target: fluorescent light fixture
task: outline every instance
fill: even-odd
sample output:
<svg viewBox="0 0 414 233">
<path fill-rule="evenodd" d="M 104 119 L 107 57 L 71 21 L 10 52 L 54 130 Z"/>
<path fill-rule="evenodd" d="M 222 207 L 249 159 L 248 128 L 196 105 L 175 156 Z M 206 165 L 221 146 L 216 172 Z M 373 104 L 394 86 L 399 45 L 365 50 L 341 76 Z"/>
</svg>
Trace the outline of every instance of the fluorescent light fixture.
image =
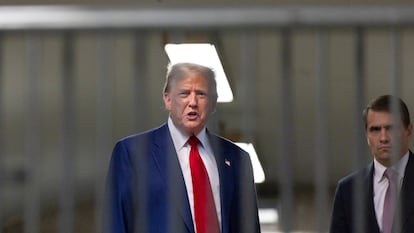
<svg viewBox="0 0 414 233">
<path fill-rule="evenodd" d="M 278 212 L 276 209 L 272 208 L 259 208 L 258 212 L 259 216 L 259 219 L 260 223 L 265 224 L 274 224 L 278 222 L 279 218 Z"/>
<path fill-rule="evenodd" d="M 256 152 L 252 143 L 248 143 L 236 142 L 236 146 L 237 145 L 244 150 L 249 153 L 251 160 L 253 168 L 254 178 L 255 183 L 261 183 L 265 181 L 265 175 L 262 167 L 259 160 Z"/>
<path fill-rule="evenodd" d="M 194 63 L 202 65 L 211 68 L 215 71 L 216 77 L 218 98 L 218 102 L 233 102 L 233 94 L 221 63 L 217 52 L 214 45 L 207 43 L 184 43 L 180 44 L 165 44 L 165 50 L 170 60 L 171 64 L 174 64 L 183 62 Z"/>
</svg>

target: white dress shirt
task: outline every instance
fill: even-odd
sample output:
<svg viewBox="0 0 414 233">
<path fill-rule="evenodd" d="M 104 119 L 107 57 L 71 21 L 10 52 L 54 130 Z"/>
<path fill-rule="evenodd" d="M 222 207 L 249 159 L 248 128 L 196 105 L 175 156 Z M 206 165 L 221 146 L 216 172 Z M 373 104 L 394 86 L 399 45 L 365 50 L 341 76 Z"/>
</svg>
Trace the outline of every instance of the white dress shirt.
<svg viewBox="0 0 414 233">
<path fill-rule="evenodd" d="M 387 168 L 375 159 L 374 160 L 374 174 L 373 179 L 374 197 L 374 204 L 376 215 L 377 220 L 381 233 L 382 231 L 382 224 L 383 208 L 386 191 L 389 184 L 388 179 L 384 177 L 384 173 Z M 392 167 L 398 174 L 398 190 L 400 190 L 403 181 L 405 169 L 408 161 L 409 155 L 409 151 Z"/>
<path fill-rule="evenodd" d="M 191 147 L 187 142 L 190 136 L 183 133 L 179 131 L 177 127 L 173 123 L 171 119 L 172 118 L 168 118 L 168 124 L 169 130 L 171 135 L 181 168 L 185 183 L 189 200 L 193 221 L 194 223 L 194 204 L 191 173 L 189 161 L 189 156 Z M 199 153 L 203 161 L 207 171 L 209 178 L 214 198 L 219 224 L 221 227 L 221 216 L 220 193 L 220 188 L 219 175 L 216 161 L 209 141 L 206 132 L 205 127 L 198 135 L 194 135 L 199 139 L 200 143 L 198 147 Z"/>
</svg>

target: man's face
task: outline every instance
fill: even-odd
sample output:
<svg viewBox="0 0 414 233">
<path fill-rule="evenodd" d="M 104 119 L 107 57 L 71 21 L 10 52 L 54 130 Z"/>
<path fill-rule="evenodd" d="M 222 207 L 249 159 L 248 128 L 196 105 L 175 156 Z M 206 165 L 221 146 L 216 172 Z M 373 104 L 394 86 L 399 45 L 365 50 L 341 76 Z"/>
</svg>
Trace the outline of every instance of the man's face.
<svg viewBox="0 0 414 233">
<path fill-rule="evenodd" d="M 186 76 L 178 80 L 173 81 L 171 84 L 169 93 L 164 93 L 164 101 L 165 107 L 170 113 L 171 118 L 173 122 L 181 131 L 185 132 L 189 135 L 195 135 L 199 133 L 207 123 L 210 114 L 214 112 L 216 105 L 216 98 L 214 97 L 213 92 L 210 88 L 207 78 L 204 77 L 196 73 L 187 73 Z"/>
<path fill-rule="evenodd" d="M 392 116 L 389 112 L 381 111 L 375 111 L 369 110 L 367 116 L 367 125 L 366 132 L 368 144 L 376 160 L 382 164 L 387 167 L 392 165 L 392 160 L 391 156 L 394 152 L 398 157 L 394 160 L 400 159 L 408 150 L 412 132 L 412 127 L 411 123 L 407 128 L 405 128 L 401 119 L 393 119 Z"/>
</svg>

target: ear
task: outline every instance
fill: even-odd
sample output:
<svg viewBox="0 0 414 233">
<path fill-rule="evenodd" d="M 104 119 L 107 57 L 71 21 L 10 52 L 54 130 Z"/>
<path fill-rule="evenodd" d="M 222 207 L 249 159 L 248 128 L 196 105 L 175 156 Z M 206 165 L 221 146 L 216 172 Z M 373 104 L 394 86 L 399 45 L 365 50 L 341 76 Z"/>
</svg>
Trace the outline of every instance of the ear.
<svg viewBox="0 0 414 233">
<path fill-rule="evenodd" d="M 171 99 L 168 93 L 164 93 L 164 94 L 163 98 L 165 107 L 169 112 L 171 109 Z"/>
<path fill-rule="evenodd" d="M 410 123 L 407 127 L 407 136 L 412 136 L 413 125 L 411 124 Z"/>
</svg>

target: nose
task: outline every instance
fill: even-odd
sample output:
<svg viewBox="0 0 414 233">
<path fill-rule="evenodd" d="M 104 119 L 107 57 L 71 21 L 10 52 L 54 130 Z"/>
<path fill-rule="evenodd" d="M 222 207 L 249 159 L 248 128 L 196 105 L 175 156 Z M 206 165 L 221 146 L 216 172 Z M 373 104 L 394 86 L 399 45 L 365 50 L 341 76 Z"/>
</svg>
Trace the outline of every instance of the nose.
<svg viewBox="0 0 414 233">
<path fill-rule="evenodd" d="M 189 95 L 189 106 L 192 107 L 196 107 L 197 105 L 198 100 L 197 99 L 197 95 L 194 93 L 193 93 Z"/>
<path fill-rule="evenodd" d="M 387 130 L 388 129 L 382 128 L 380 134 L 380 142 L 383 143 L 388 143 L 390 139 L 389 133 L 391 133 Z"/>
</svg>

